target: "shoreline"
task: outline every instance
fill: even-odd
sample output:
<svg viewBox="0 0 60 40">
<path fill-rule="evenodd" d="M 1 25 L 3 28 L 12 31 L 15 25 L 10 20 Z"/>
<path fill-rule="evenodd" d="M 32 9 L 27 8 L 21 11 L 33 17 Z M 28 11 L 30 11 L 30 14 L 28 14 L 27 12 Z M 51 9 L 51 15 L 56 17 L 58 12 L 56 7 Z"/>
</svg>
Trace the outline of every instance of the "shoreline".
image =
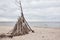
<svg viewBox="0 0 60 40">
<path fill-rule="evenodd" d="M 51 29 L 49 28 L 54 29 L 60 29 L 60 27 L 45 27 L 47 26 L 43 27 L 35 26 L 29 26 L 32 28 L 47 28 Z M 9 27 L 13 28 L 14 26 L 15 25 L 11 26 L 13 25 L 9 26 L 0 26 L 0 27 L 4 28 L 2 27 Z"/>
</svg>

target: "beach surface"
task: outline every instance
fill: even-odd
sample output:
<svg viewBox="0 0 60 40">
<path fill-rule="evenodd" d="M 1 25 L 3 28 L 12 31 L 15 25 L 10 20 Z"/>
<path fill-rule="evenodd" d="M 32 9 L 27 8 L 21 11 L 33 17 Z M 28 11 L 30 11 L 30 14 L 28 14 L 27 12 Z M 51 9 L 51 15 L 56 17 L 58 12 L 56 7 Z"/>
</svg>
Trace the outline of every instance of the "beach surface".
<svg viewBox="0 0 60 40">
<path fill-rule="evenodd" d="M 36 33 L 31 33 L 31 32 L 28 34 L 21 36 L 16 36 L 12 38 L 7 38 L 9 37 L 4 38 L 0 38 L 0 40 L 60 40 L 60 29 L 56 28 L 43 28 L 35 27 L 31 27 L 35 32 Z M 0 34 L 9 32 L 9 31 L 13 29 L 13 27 L 11 26 L 0 26 Z"/>
</svg>

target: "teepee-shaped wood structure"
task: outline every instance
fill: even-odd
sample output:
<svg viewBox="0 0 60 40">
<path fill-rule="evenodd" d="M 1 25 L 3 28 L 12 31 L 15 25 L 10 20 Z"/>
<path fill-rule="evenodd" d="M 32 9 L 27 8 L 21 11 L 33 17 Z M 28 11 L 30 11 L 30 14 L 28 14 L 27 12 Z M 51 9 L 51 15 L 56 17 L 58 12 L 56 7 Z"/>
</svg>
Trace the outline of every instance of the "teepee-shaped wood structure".
<svg viewBox="0 0 60 40">
<path fill-rule="evenodd" d="M 34 32 L 30 27 L 24 17 L 22 7 L 21 2 L 20 0 L 20 4 L 21 12 L 21 18 L 20 16 L 16 24 L 15 25 L 14 29 L 12 31 L 11 35 L 15 36 L 27 34 L 31 31 Z"/>
<path fill-rule="evenodd" d="M 21 1 L 20 2 L 21 13 L 21 17 L 19 17 L 17 23 L 16 22 L 15 26 L 12 31 L 7 33 L 7 36 L 6 34 L 2 34 L 0 35 L 1 39 L 3 37 L 11 37 L 12 38 L 14 36 L 24 35 L 29 33 L 30 31 L 33 32 L 34 32 L 30 27 L 24 17 L 22 8 Z"/>
</svg>

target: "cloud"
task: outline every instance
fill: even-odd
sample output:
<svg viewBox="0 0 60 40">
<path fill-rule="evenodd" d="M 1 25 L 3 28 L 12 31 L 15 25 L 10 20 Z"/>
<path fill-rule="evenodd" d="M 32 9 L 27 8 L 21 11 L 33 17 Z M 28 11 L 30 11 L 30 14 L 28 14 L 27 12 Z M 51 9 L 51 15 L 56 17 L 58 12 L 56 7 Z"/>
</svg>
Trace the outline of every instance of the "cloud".
<svg viewBox="0 0 60 40">
<path fill-rule="evenodd" d="M 12 19 L 8 18 L 0 17 L 1 20 L 0 21 L 4 22 L 8 22 L 9 21 L 13 22 L 18 21 L 16 19 Z"/>
<path fill-rule="evenodd" d="M 60 19 L 59 20 L 60 16 L 60 1 L 58 0 L 45 0 L 47 1 L 43 0 L 20 0 L 22 1 L 22 5 L 25 18 L 29 21 L 59 21 Z M 0 0 L 0 19 L 3 19 L 1 20 L 0 21 L 1 21 L 5 19 L 5 21 L 11 20 L 12 21 L 17 19 L 19 15 L 20 17 L 21 13 L 20 15 L 20 8 L 16 5 L 20 5 L 15 1 L 17 0 Z"/>
</svg>

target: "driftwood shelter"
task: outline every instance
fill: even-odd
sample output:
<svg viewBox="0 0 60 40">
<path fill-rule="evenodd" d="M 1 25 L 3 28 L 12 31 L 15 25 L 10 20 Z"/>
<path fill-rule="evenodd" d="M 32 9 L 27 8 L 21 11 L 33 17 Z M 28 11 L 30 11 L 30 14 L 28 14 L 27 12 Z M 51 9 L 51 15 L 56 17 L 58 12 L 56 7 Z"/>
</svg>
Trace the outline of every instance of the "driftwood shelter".
<svg viewBox="0 0 60 40">
<path fill-rule="evenodd" d="M 28 34 L 30 31 L 33 32 L 34 32 L 30 27 L 24 17 L 22 8 L 21 1 L 20 2 L 21 14 L 21 15 L 18 19 L 17 24 L 16 22 L 15 26 L 12 31 L 7 33 L 8 34 L 10 35 L 2 34 L 0 36 L 1 37 L 10 37 L 22 35 Z"/>
</svg>

